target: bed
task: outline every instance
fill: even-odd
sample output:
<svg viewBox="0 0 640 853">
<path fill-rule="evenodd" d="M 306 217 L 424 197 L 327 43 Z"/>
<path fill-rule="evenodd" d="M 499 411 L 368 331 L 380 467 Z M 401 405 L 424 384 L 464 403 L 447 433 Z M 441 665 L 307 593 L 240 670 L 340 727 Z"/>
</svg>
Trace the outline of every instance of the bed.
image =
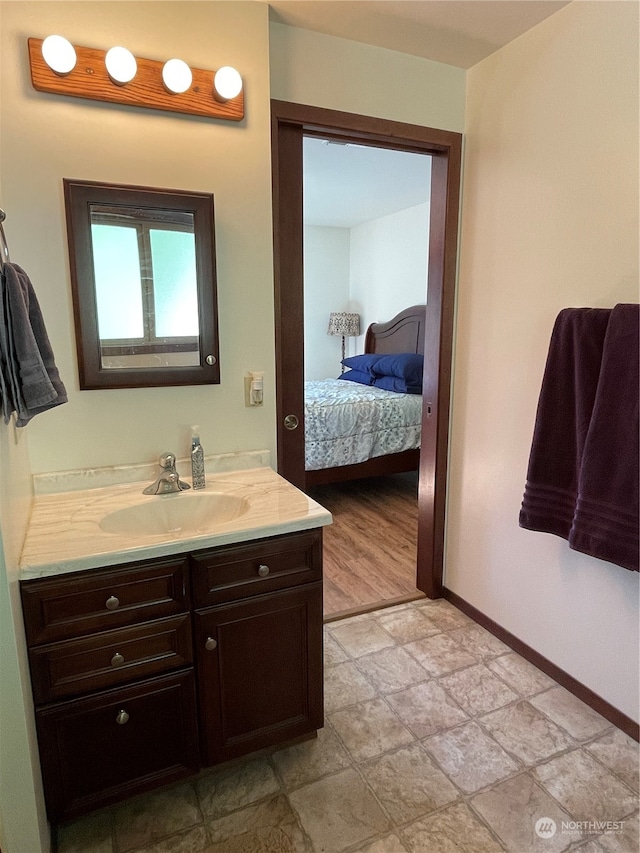
<svg viewBox="0 0 640 853">
<path fill-rule="evenodd" d="M 317 485 L 416 470 L 419 464 L 422 399 L 420 395 L 397 393 L 348 381 L 333 379 L 305 383 L 305 484 L 307 488 Z M 366 331 L 364 353 L 371 354 L 424 353 L 425 305 L 406 308 L 386 323 L 373 323 Z"/>
</svg>

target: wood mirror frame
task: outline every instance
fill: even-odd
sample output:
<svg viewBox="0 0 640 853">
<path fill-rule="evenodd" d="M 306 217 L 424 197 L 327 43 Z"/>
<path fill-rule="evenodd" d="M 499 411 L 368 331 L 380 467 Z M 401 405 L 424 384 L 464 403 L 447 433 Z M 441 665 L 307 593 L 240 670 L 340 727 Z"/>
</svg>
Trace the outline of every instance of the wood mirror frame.
<svg viewBox="0 0 640 853">
<path fill-rule="evenodd" d="M 220 383 L 213 194 L 201 193 L 63 179 L 80 390 L 210 384 Z M 172 212 L 177 217 L 193 217 L 198 318 L 197 355 L 192 342 L 187 346 L 170 342 L 131 343 L 113 350 L 128 358 L 144 353 L 166 361 L 171 354 L 188 349 L 193 351 L 192 364 L 184 365 L 168 364 L 116 367 L 106 365 L 99 333 L 94 250 L 92 235 L 92 208 L 135 208 L 148 211 L 150 216 L 159 217 L 162 211 Z"/>
</svg>

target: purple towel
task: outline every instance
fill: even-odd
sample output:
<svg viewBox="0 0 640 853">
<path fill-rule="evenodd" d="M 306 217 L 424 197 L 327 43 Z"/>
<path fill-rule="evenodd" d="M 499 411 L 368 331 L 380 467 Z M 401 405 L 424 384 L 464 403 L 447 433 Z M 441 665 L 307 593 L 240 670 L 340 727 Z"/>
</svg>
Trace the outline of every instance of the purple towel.
<svg viewBox="0 0 640 853">
<path fill-rule="evenodd" d="M 639 541 L 638 520 L 640 515 L 639 494 L 639 390 L 640 310 L 638 305 L 622 304 L 614 307 L 607 328 L 596 398 L 583 452 L 575 514 L 568 540 L 571 548 L 634 570 L 639 571 Z"/>
<path fill-rule="evenodd" d="M 520 527 L 555 534 L 568 539 L 572 548 L 638 571 L 638 306 L 618 306 L 613 309 L 566 309 L 560 312 L 553 331 L 539 400 L 524 497 L 520 514 Z"/>
<path fill-rule="evenodd" d="M 561 310 L 554 325 L 539 399 L 522 509 L 520 515 L 520 526 L 528 529 L 552 533 L 568 538 L 573 520 L 583 448 L 593 409 L 602 358 L 602 349 L 611 310 L 579 308 Z"/>
</svg>

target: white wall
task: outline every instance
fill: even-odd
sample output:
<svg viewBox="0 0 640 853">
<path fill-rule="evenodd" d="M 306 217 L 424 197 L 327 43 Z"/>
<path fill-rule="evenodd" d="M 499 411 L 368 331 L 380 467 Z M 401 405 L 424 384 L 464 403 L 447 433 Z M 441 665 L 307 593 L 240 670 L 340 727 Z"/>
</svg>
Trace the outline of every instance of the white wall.
<svg viewBox="0 0 640 853">
<path fill-rule="evenodd" d="M 364 347 L 364 332 L 370 323 L 387 321 L 400 311 L 413 305 L 425 303 L 427 292 L 427 269 L 429 238 L 429 222 L 430 204 L 425 203 L 355 226 L 351 230 L 351 258 L 350 297 L 353 310 L 361 314 L 363 335 L 357 341 L 358 352 L 362 352 Z M 429 186 L 425 190 L 428 197 Z"/>
<path fill-rule="evenodd" d="M 304 234 L 305 341 L 305 379 L 321 379 L 338 375 L 341 355 L 341 338 L 326 335 L 330 311 L 353 311 L 360 314 L 362 335 L 346 340 L 346 355 L 353 355 L 364 351 L 364 334 L 369 324 L 388 320 L 404 308 L 425 302 L 427 290 L 427 261 L 430 205 L 425 203 L 347 229 L 305 225 Z"/>
<path fill-rule="evenodd" d="M 0 845 L 5 853 L 37 853 L 48 850 L 48 831 L 45 817 L 28 668 L 18 584 L 18 563 L 30 508 L 31 484 L 27 438 L 23 431 L 17 431 L 21 439 L 16 444 L 14 426 L 1 424 L 0 429 L 0 818 Z"/>
<path fill-rule="evenodd" d="M 59 368 L 69 394 L 69 403 L 35 419 L 29 427 L 33 472 L 152 460 L 169 447 L 181 456 L 187 450 L 190 423 L 199 423 L 206 453 L 275 447 L 275 434 L 268 11 L 267 4 L 244 2 L 20 2 L 2 3 L 2 202 L 7 212 L 7 235 L 13 259 L 27 270 L 38 293 Z M 161 389 L 80 391 L 78 387 L 62 190 L 62 177 L 212 192 L 215 196 L 221 378 L 221 385 Z M 61 33 L 77 44 L 104 48 L 124 42 L 136 55 L 157 59 L 178 55 L 199 68 L 216 68 L 223 64 L 238 66 L 245 83 L 245 120 L 240 124 L 39 93 L 31 87 L 26 42 L 28 36 L 42 37 L 52 32 Z M 245 409 L 243 377 L 248 369 L 265 370 L 265 406 Z"/>
<path fill-rule="evenodd" d="M 312 380 L 336 377 L 340 372 L 341 348 L 341 338 L 327 335 L 329 314 L 334 311 L 350 311 L 349 293 L 350 229 L 333 227 L 306 225 L 304 229 L 304 324 L 305 346 L 305 379 Z"/>
<path fill-rule="evenodd" d="M 291 27 L 272 23 L 270 27 L 272 97 L 281 100 L 372 116 L 452 131 L 462 132 L 464 124 L 465 71 L 459 68 L 393 51 Z"/>
<path fill-rule="evenodd" d="M 629 716 L 638 720 L 638 574 L 570 550 L 563 539 L 518 528 L 518 521 L 539 390 L 553 322 L 560 309 L 570 306 L 604 306 L 638 299 L 638 4 L 621 2 L 574 2 L 468 72 L 466 138 L 446 563 L 447 586 Z"/>
</svg>

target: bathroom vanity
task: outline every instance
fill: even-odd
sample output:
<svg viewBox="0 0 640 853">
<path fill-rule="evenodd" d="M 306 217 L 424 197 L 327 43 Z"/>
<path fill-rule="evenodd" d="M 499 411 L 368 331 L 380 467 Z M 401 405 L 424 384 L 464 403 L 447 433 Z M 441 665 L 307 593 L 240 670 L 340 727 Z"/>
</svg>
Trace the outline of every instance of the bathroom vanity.
<svg viewBox="0 0 640 853">
<path fill-rule="evenodd" d="M 235 518 L 190 532 L 131 536 L 128 551 L 121 536 L 103 533 L 99 519 L 140 503 L 138 485 L 43 497 L 35 506 L 24 550 L 21 589 L 46 802 L 50 820 L 57 822 L 195 773 L 199 769 L 314 732 L 323 725 L 322 608 L 322 525 L 330 523 L 331 515 L 267 468 L 209 477 L 208 492 L 243 494 L 243 511 Z M 46 543 L 46 526 L 54 525 L 58 515 L 58 543 Z M 44 547 L 50 551 L 53 562 L 41 562 Z M 187 493 L 169 497 L 176 501 L 190 500 Z M 167 500 L 153 496 L 143 501 Z"/>
</svg>

